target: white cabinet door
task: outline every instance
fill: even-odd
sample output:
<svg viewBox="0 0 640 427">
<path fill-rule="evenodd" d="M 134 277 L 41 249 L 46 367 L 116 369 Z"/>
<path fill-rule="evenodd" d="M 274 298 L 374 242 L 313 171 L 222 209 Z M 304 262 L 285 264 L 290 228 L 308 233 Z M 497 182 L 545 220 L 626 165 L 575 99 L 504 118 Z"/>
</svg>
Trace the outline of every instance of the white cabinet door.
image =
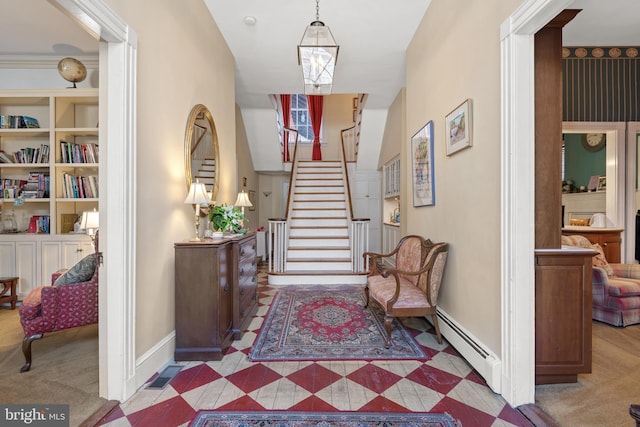
<svg viewBox="0 0 640 427">
<path fill-rule="evenodd" d="M 62 268 L 69 268 L 86 256 L 93 253 L 93 247 L 91 242 L 62 242 Z"/>
<path fill-rule="evenodd" d="M 37 243 L 38 242 L 32 241 L 27 242 L 19 241 L 15 243 L 15 262 L 16 268 L 15 275 L 19 277 L 18 286 L 18 291 L 19 299 L 23 299 L 31 290 L 41 285 L 39 275 L 37 274 L 38 270 Z"/>
<path fill-rule="evenodd" d="M 62 254 L 60 242 L 55 241 L 41 242 L 41 267 L 42 284 L 51 285 L 51 274 L 61 268 L 62 264 Z"/>
<path fill-rule="evenodd" d="M 7 277 L 11 277 L 15 276 L 15 242 L 0 242 L 0 276 Z"/>
<path fill-rule="evenodd" d="M 381 198 L 380 200 L 381 174 L 377 171 L 358 171 L 353 174 L 352 195 L 352 199 L 354 211 L 354 216 L 360 218 L 369 218 L 369 251 L 379 252 L 381 247 L 381 231 L 380 227 L 381 221 Z"/>
</svg>

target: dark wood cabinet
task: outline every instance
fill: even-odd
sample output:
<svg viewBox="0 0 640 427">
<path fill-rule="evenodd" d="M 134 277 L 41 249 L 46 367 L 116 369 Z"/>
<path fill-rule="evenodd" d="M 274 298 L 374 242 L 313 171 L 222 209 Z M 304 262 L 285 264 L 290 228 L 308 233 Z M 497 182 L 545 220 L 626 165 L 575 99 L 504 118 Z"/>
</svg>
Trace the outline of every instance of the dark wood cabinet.
<svg viewBox="0 0 640 427">
<path fill-rule="evenodd" d="M 588 239 L 593 244 L 599 244 L 602 248 L 607 261 L 613 263 L 621 263 L 621 244 L 622 242 L 621 233 L 624 229 L 610 228 L 603 228 L 581 227 L 580 229 L 570 228 L 562 228 L 562 235 L 582 235 Z"/>
<path fill-rule="evenodd" d="M 591 373 L 592 332 L 591 309 L 592 305 L 591 268 L 591 257 L 597 253 L 589 249 L 569 248 L 565 249 L 535 249 L 535 384 L 576 382 L 578 373 Z"/>
<path fill-rule="evenodd" d="M 175 323 L 176 345 L 174 355 L 175 361 L 200 360 L 220 360 L 226 350 L 234 339 L 240 339 L 257 307 L 257 272 L 256 239 L 255 233 L 249 233 L 240 237 L 218 240 L 207 240 L 200 242 L 183 242 L 175 244 Z"/>
<path fill-rule="evenodd" d="M 233 262 L 234 268 L 233 272 L 234 278 L 233 331 L 235 340 L 241 339 L 242 335 L 242 331 L 246 329 L 251 318 L 257 309 L 258 304 L 257 295 L 257 243 L 255 233 L 251 233 L 242 238 L 233 241 Z"/>
</svg>

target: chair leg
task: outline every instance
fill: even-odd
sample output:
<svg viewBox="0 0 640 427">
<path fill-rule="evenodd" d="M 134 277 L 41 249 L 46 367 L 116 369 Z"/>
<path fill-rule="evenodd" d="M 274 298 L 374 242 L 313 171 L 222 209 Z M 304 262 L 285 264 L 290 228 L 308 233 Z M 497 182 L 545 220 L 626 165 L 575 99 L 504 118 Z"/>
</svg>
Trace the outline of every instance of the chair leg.
<svg viewBox="0 0 640 427">
<path fill-rule="evenodd" d="M 29 371 L 31 364 L 32 359 L 31 346 L 32 342 L 37 339 L 41 339 L 43 336 L 43 334 L 36 334 L 29 336 L 25 336 L 23 340 L 22 347 L 23 353 L 25 357 L 25 364 L 20 370 L 21 373 Z"/>
<path fill-rule="evenodd" d="M 437 337 L 437 340 L 438 344 L 442 344 L 442 337 L 440 332 L 436 313 L 435 313 L 431 315 L 433 321 L 433 325 L 435 329 Z"/>
<path fill-rule="evenodd" d="M 366 284 L 364 289 L 365 299 L 365 308 L 368 307 L 369 301 L 369 291 L 368 284 Z"/>
<path fill-rule="evenodd" d="M 394 320 L 393 316 L 387 315 L 385 315 L 385 327 L 387 334 L 385 343 L 385 347 L 387 350 L 390 346 L 391 340 L 391 333 L 393 321 Z"/>
</svg>

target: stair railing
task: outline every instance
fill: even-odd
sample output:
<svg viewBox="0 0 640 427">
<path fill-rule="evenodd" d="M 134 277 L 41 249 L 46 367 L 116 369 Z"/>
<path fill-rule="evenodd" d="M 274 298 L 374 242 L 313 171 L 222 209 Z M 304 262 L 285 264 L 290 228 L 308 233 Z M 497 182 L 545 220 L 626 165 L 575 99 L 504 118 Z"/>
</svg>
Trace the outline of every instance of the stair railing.
<svg viewBox="0 0 640 427">
<path fill-rule="evenodd" d="M 298 159 L 297 155 L 298 139 L 298 131 L 294 129 L 283 128 L 283 141 L 289 141 L 289 138 L 293 138 L 293 155 L 291 160 L 292 166 L 289 182 L 289 188 L 286 206 L 283 218 L 269 218 L 269 231 L 267 240 L 269 257 L 268 271 L 274 273 L 286 272 L 286 252 L 288 245 L 288 221 L 291 202 L 291 196 L 293 188 L 295 184 L 294 175 L 297 171 Z M 284 134 L 288 135 L 285 140 Z"/>
<path fill-rule="evenodd" d="M 344 131 L 341 133 L 342 151 L 342 167 L 346 185 L 348 204 L 348 208 L 350 220 L 350 251 L 352 271 L 356 273 L 367 272 L 369 269 L 368 260 L 361 255 L 369 250 L 369 230 L 370 218 L 355 218 L 354 213 L 350 185 L 347 156 L 347 150 L 345 146 Z"/>
</svg>

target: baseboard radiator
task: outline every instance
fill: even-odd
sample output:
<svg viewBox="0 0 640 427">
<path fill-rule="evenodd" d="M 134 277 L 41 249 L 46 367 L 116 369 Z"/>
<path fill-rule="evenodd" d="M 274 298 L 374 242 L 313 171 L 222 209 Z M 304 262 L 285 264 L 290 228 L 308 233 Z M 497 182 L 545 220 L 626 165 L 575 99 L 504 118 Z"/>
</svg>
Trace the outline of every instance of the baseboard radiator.
<svg viewBox="0 0 640 427">
<path fill-rule="evenodd" d="M 497 393 L 501 393 L 501 361 L 495 354 L 488 350 L 485 346 L 444 311 L 438 308 L 439 327 L 443 336 L 468 362 L 485 380 L 490 388 Z"/>
</svg>

